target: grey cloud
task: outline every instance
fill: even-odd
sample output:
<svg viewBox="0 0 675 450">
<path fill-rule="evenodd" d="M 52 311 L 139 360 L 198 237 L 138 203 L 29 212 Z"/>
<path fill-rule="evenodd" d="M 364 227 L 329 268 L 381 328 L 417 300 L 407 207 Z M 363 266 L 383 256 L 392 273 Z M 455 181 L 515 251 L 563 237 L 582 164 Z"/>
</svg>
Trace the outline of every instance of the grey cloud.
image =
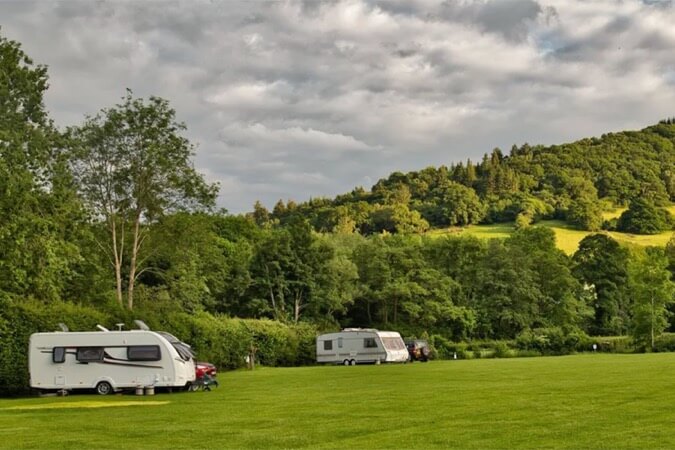
<svg viewBox="0 0 675 450">
<path fill-rule="evenodd" d="M 443 7 L 440 12 L 440 18 L 465 22 L 473 22 L 486 32 L 499 33 L 509 40 L 520 41 L 527 35 L 528 27 L 542 12 L 542 8 L 535 0 L 491 0 L 469 3 L 460 3 L 452 1 L 443 2 Z"/>
<path fill-rule="evenodd" d="M 49 65 L 50 86 L 45 103 L 59 125 L 77 124 L 84 115 L 118 102 L 127 86 L 140 96 L 158 95 L 167 98 L 188 127 L 188 137 L 198 145 L 195 164 L 210 180 L 221 182 L 220 205 L 234 212 L 249 210 L 257 198 L 270 207 L 280 198 L 301 201 L 321 195 L 332 196 L 371 182 L 395 170 L 404 171 L 479 157 L 497 145 L 507 149 L 514 143 L 555 143 L 614 130 L 644 126 L 672 114 L 674 69 L 671 49 L 675 41 L 673 9 L 633 2 L 501 1 L 451 2 L 444 4 L 427 0 L 302 2 L 83 2 L 71 0 L 59 3 L 25 2 L 28 6 L 0 2 L 3 35 L 19 40 L 35 61 Z"/>
<path fill-rule="evenodd" d="M 530 0 L 493 0 L 485 5 L 478 13 L 476 17 L 478 22 L 482 24 L 488 31 L 495 31 L 503 34 L 506 38 L 514 40 L 521 40 L 526 36 L 528 23 L 534 20 L 542 11 L 541 7 L 537 2 Z"/>
<path fill-rule="evenodd" d="M 634 25 L 635 19 L 628 16 L 621 16 L 614 19 L 608 24 L 605 27 L 604 31 L 608 33 L 622 33 L 627 31 Z"/>
</svg>

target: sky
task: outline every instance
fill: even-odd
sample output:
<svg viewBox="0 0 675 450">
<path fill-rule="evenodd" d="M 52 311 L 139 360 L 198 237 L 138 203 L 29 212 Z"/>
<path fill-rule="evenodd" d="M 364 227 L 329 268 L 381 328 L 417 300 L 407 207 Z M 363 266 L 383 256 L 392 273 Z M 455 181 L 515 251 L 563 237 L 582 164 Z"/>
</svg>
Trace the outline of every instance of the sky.
<svg viewBox="0 0 675 450">
<path fill-rule="evenodd" d="M 50 84 L 44 103 L 58 126 L 80 125 L 85 116 L 120 102 L 128 87 L 139 97 L 159 96 L 168 100 L 187 127 L 186 135 L 196 146 L 195 165 L 208 181 L 220 183 L 219 206 L 235 214 L 251 210 L 256 199 L 271 209 L 279 199 L 299 202 L 322 196 L 332 197 L 362 185 L 366 189 L 395 170 L 404 172 L 479 158 L 497 146 L 507 151 L 515 144 L 554 144 L 626 129 L 639 129 L 675 115 L 675 6 L 669 1 L 480 0 L 474 1 L 389 0 L 385 1 L 144 1 L 140 2 L 0 0 L 0 35 L 19 42 L 33 61 L 49 67 Z"/>
</svg>

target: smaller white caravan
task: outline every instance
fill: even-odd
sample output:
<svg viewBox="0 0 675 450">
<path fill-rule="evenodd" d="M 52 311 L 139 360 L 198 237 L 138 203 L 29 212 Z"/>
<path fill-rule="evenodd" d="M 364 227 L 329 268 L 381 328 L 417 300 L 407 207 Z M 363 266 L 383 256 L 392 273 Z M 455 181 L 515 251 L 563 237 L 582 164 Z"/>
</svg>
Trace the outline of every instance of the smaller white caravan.
<svg viewBox="0 0 675 450">
<path fill-rule="evenodd" d="M 339 332 L 326 334 L 318 336 L 316 342 L 317 363 L 330 363 L 348 365 L 354 365 L 358 363 L 399 362 L 406 362 L 409 355 L 403 340 L 398 332 L 388 331 L 380 331 L 375 329 L 347 328 Z"/>
<path fill-rule="evenodd" d="M 30 386 L 35 389 L 50 390 L 94 389 L 98 394 L 105 395 L 121 389 L 148 386 L 171 388 L 188 387 L 195 379 L 194 354 L 189 346 L 168 333 L 151 331 L 142 323 L 144 329 L 124 331 L 109 331 L 99 325 L 102 331 L 82 332 L 53 332 L 32 334 L 30 338 L 29 360 Z"/>
</svg>

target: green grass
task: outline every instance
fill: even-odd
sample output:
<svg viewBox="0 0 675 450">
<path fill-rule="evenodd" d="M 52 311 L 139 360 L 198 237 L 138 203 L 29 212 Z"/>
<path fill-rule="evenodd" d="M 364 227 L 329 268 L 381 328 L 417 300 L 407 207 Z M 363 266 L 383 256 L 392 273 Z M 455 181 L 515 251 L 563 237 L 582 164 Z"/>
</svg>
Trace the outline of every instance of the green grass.
<svg viewBox="0 0 675 450">
<path fill-rule="evenodd" d="M 389 366 L 332 366 L 231 372 L 220 374 L 220 387 L 211 392 L 164 394 L 141 398 L 128 395 L 105 398 L 78 394 L 64 398 L 35 398 L 0 401 L 0 446 L 7 448 L 383 448 L 617 448 L 675 448 L 675 433 L 671 430 L 675 419 L 673 379 L 675 354 L 616 355 L 592 354 L 563 357 L 451 361 Z"/>
<path fill-rule="evenodd" d="M 514 222 L 485 225 L 474 225 L 463 228 L 453 228 L 432 230 L 428 234 L 432 236 L 453 235 L 471 235 L 482 239 L 497 238 L 506 238 L 514 232 Z M 555 233 L 557 246 L 568 254 L 573 254 L 578 248 L 579 242 L 592 232 L 575 229 L 564 221 L 554 220 L 539 221 L 533 226 L 541 226 L 551 228 Z M 670 231 L 654 235 L 639 235 L 616 232 L 605 232 L 620 243 L 628 245 L 651 246 L 665 246 L 674 233 Z"/>
</svg>

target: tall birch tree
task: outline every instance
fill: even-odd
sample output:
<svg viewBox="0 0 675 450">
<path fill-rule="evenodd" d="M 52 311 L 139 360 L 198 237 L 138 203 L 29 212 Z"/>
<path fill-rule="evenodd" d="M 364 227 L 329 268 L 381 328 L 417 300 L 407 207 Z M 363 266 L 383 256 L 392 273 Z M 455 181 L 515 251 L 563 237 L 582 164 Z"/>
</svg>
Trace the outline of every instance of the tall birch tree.
<svg viewBox="0 0 675 450">
<path fill-rule="evenodd" d="M 90 209 L 92 220 L 104 225 L 106 238 L 99 241 L 100 248 L 106 253 L 114 270 L 117 303 L 123 306 L 125 289 L 127 308 L 133 309 L 134 286 L 138 276 L 146 269 L 145 262 L 151 251 L 147 238 L 152 229 L 151 224 L 164 214 L 184 210 L 196 210 L 214 205 L 218 187 L 207 183 L 193 166 L 194 147 L 182 134 L 187 127 L 176 120 L 175 112 L 166 100 L 154 96 L 146 100 L 134 97 L 129 89 L 122 102 L 87 119 L 83 125 L 71 130 L 74 144 L 73 171 L 76 175 L 81 195 Z"/>
</svg>

